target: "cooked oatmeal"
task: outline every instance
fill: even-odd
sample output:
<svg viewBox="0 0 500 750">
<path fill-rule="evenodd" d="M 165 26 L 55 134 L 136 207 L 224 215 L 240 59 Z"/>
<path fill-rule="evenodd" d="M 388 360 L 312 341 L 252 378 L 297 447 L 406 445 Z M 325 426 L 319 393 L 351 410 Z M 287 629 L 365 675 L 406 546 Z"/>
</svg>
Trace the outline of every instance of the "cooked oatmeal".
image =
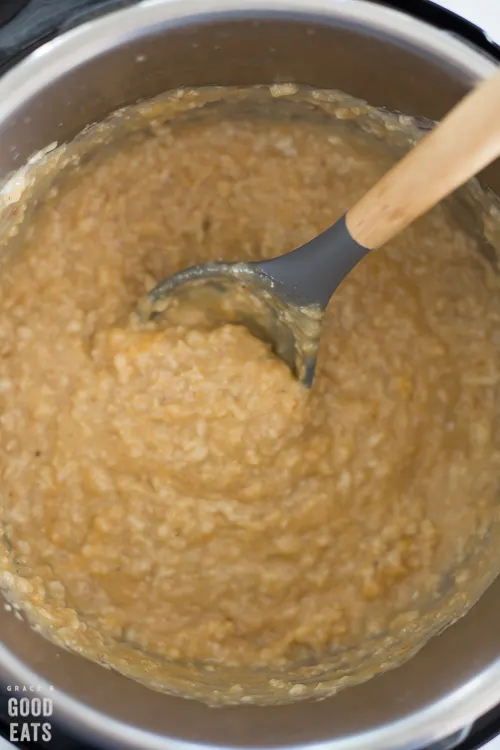
<svg viewBox="0 0 500 750">
<path fill-rule="evenodd" d="M 445 205 L 437 208 L 389 246 L 368 256 L 338 289 L 326 313 L 315 386 L 310 392 L 295 380 L 286 366 L 244 328 L 225 326 L 209 332 L 173 326 L 161 331 L 133 330 L 127 322 L 141 297 L 161 279 L 184 266 L 213 259 L 244 261 L 276 255 L 304 243 L 334 222 L 387 168 L 391 160 L 379 142 L 336 123 L 227 118 L 165 126 L 131 138 L 85 165 L 48 195 L 31 218 L 22 249 L 6 259 L 0 278 L 0 465 L 4 530 L 3 583 L 51 637 L 81 652 L 124 669 L 112 656 L 114 645 L 135 647 L 152 658 L 226 666 L 276 668 L 317 661 L 418 618 L 419 612 L 438 600 L 444 581 L 453 577 L 497 517 L 500 444 L 498 428 L 500 297 L 477 250 L 477 241 L 460 228 Z"/>
</svg>

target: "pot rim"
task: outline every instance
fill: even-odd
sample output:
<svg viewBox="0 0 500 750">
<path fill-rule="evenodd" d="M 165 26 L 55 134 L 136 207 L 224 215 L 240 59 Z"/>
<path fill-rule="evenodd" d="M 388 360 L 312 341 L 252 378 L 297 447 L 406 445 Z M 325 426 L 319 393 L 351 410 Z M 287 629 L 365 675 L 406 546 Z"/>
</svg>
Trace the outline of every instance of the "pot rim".
<svg viewBox="0 0 500 750">
<path fill-rule="evenodd" d="M 373 3 L 369 0 L 246 0 L 242 9 L 240 0 L 141 0 L 135 5 L 108 12 L 107 14 L 82 23 L 39 47 L 0 78 L 0 120 L 5 119 L 30 97 L 64 74 L 113 47 L 139 36 L 140 32 L 152 27 L 204 21 L 230 15 L 249 18 L 257 14 L 272 16 L 284 16 L 307 19 L 369 23 L 374 31 L 395 33 L 404 42 L 415 44 L 432 56 L 452 58 L 457 64 L 464 55 L 468 58 L 461 66 L 477 81 L 493 73 L 496 68 L 495 62 L 477 49 L 444 31 L 435 28 L 400 11 Z"/>
<path fill-rule="evenodd" d="M 226 18 L 279 17 L 318 22 L 362 23 L 381 33 L 391 33 L 403 42 L 416 46 L 430 56 L 450 61 L 473 81 L 488 77 L 497 67 L 494 61 L 468 43 L 399 11 L 364 0 L 245 0 L 242 8 L 242 0 L 143 0 L 137 4 L 109 12 L 69 30 L 38 48 L 0 78 L 0 121 L 7 119 L 24 103 L 54 81 L 110 49 L 118 47 L 152 29 Z M 287 747 L 307 747 L 313 750 L 326 750 L 335 746 L 335 750 L 389 750 L 403 747 L 409 750 L 452 735 L 466 727 L 500 701 L 500 652 L 498 658 L 485 669 L 438 701 L 403 718 L 356 735 Z M 25 664 L 0 642 L 0 674 L 6 683 L 14 678 L 16 684 L 38 684 L 54 699 L 58 720 L 96 739 L 124 748 L 146 747 L 150 750 L 184 750 L 217 749 L 215 744 L 195 743 L 143 730 L 111 717 L 50 686 L 47 681 Z"/>
</svg>

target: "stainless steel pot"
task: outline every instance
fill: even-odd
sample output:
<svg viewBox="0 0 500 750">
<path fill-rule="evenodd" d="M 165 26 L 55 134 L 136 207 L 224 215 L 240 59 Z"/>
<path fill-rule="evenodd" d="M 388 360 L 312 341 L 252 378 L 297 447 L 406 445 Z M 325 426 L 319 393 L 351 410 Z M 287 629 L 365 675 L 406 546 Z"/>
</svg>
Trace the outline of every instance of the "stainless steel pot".
<svg viewBox="0 0 500 750">
<path fill-rule="evenodd" d="M 101 119 L 116 108 L 179 86 L 216 84 L 239 85 L 292 80 L 320 87 L 342 89 L 373 104 L 438 119 L 477 80 L 493 72 L 494 61 L 459 40 L 400 13 L 363 0 L 150 0 L 76 27 L 39 49 L 0 80 L 0 179 L 23 164 L 31 154 L 53 142 L 68 140 L 86 125 Z M 198 703 L 161 695 L 50 644 L 4 609 L 0 609 L 0 676 L 6 685 L 53 686 L 54 718 L 99 745 L 124 748 L 287 747 L 331 748 L 335 750 L 410 750 L 446 738 L 457 739 L 474 719 L 500 701 L 500 579 L 464 619 L 434 640 L 404 666 L 322 702 L 280 707 L 251 707 L 212 709 Z M 484 174 L 484 180 L 500 194 L 500 163 Z"/>
</svg>

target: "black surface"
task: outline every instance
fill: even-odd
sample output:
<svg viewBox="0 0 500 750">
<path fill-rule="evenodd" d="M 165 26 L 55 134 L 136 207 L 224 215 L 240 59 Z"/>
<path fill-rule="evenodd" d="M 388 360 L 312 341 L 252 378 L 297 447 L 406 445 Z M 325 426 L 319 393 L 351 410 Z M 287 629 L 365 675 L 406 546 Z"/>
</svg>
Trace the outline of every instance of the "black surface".
<svg viewBox="0 0 500 750">
<path fill-rule="evenodd" d="M 109 10 L 134 4 L 137 0 L 0 0 L 0 74 L 41 44 L 70 27 Z M 462 38 L 494 57 L 500 60 L 500 48 L 491 42 L 482 30 L 456 15 L 439 7 L 429 0 L 371 0 L 400 10 L 410 15 L 427 21 L 438 27 Z M 477 750 L 494 737 L 500 736 L 500 705 L 474 723 L 468 738 L 458 746 L 458 750 Z M 99 750 L 94 747 L 83 744 L 57 727 L 57 705 L 51 721 L 51 739 L 49 743 L 17 742 L 11 746 L 28 750 L 39 750 L 44 747 L 53 750 Z M 8 716 L 8 699 L 12 694 L 0 692 L 0 737 L 10 741 L 10 721 L 17 721 Z M 32 717 L 31 721 L 43 721 Z"/>
<path fill-rule="evenodd" d="M 467 740 L 459 746 L 459 750 L 476 750 L 494 738 L 500 736 L 500 706 L 498 706 L 476 721 Z"/>
<path fill-rule="evenodd" d="M 34 49 L 68 28 L 109 10 L 134 4 L 137 0 L 0 0 L 0 74 Z M 10 23 L 2 25 L 1 21 L 4 4 L 8 5 L 19 6 Z"/>
<path fill-rule="evenodd" d="M 3 0 L 0 4 L 0 27 L 12 20 L 12 18 L 16 15 L 28 4 L 29 0 Z"/>
</svg>

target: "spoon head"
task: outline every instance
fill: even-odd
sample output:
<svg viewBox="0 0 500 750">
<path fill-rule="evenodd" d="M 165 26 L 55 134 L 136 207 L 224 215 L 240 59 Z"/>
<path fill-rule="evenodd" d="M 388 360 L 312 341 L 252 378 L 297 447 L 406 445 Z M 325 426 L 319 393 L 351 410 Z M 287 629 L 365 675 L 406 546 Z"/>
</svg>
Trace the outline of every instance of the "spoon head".
<svg viewBox="0 0 500 750">
<path fill-rule="evenodd" d="M 258 264 L 241 264 L 211 263 L 205 265 L 188 268 L 159 283 L 140 304 L 135 315 L 139 323 L 164 320 L 168 323 L 200 329 L 211 329 L 226 324 L 246 326 L 252 333 L 270 346 L 273 352 L 285 362 L 300 381 L 309 387 L 313 381 L 322 314 L 320 309 L 298 307 L 279 295 L 277 285 L 259 269 Z"/>
</svg>

